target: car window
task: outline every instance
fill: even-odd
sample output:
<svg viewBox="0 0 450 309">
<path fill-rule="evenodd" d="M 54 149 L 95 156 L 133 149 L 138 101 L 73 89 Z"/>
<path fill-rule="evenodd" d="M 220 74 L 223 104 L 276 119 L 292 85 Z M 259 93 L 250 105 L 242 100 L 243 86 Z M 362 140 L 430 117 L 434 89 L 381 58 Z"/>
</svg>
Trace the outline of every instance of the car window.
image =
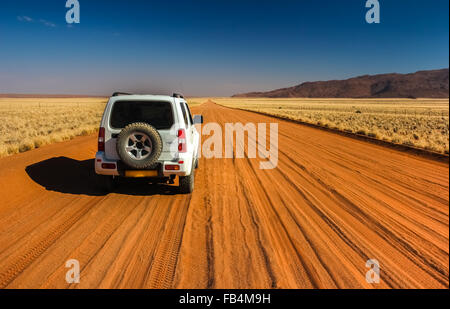
<svg viewBox="0 0 450 309">
<path fill-rule="evenodd" d="M 191 126 L 193 124 L 193 120 L 191 112 L 189 107 L 188 104 L 184 103 L 186 107 L 188 114 L 188 115 L 190 122 Z"/>
<path fill-rule="evenodd" d="M 173 113 L 171 105 L 169 102 L 153 101 L 116 101 L 113 106 L 110 118 L 110 126 L 117 129 L 123 128 L 132 123 L 139 122 L 144 122 L 153 126 L 159 130 L 171 128 L 174 122 Z"/>
<path fill-rule="evenodd" d="M 184 121 L 187 127 L 189 127 L 190 123 L 189 123 L 186 109 L 184 104 L 180 102 L 180 106 L 183 114 Z"/>
</svg>

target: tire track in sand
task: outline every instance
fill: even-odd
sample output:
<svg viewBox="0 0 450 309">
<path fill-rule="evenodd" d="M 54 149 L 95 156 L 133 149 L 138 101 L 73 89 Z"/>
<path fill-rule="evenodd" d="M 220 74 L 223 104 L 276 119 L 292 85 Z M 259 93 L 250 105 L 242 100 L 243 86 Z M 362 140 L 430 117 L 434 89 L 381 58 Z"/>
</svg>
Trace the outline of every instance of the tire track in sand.
<svg viewBox="0 0 450 309">
<path fill-rule="evenodd" d="M 449 268 L 449 198 L 448 165 L 417 157 L 319 130 L 248 112 L 228 109 L 209 102 L 191 109 L 204 115 L 207 122 L 214 121 L 223 127 L 226 122 L 279 122 L 279 152 L 278 169 L 265 171 L 259 169 L 259 159 L 201 159 L 196 176 L 196 191 L 190 196 L 175 195 L 168 189 L 143 185 L 125 184 L 113 193 L 106 195 L 92 188 L 92 159 L 96 149 L 96 136 L 90 136 L 52 145 L 0 160 L 0 286 L 11 288 L 332 288 L 447 288 Z M 80 285 L 70 285 L 65 282 L 65 262 L 70 258 L 78 258 L 82 272 Z M 381 283 L 377 286 L 365 282 L 366 258 L 377 258 L 381 265 Z M 30 176 L 26 172 L 37 168 L 39 172 Z M 61 173 L 70 173 L 62 178 Z"/>
</svg>

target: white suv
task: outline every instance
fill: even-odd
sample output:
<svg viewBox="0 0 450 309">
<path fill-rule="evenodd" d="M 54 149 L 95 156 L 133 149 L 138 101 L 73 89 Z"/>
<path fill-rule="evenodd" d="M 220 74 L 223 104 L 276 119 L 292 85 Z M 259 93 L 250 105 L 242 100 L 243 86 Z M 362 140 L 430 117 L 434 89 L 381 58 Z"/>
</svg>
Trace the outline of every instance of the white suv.
<svg viewBox="0 0 450 309">
<path fill-rule="evenodd" d="M 130 178 L 145 178 L 148 182 L 178 185 L 180 192 L 185 194 L 193 192 L 194 186 L 194 172 L 198 165 L 198 153 L 200 136 L 194 125 L 203 123 L 203 117 L 197 114 L 193 119 L 187 103 L 181 95 L 176 94 L 172 96 L 150 95 L 133 95 L 121 93 L 116 93 L 109 99 L 104 112 L 99 130 L 98 149 L 95 160 L 95 170 L 99 177 L 100 184 L 104 189 L 112 190 L 119 177 Z"/>
</svg>

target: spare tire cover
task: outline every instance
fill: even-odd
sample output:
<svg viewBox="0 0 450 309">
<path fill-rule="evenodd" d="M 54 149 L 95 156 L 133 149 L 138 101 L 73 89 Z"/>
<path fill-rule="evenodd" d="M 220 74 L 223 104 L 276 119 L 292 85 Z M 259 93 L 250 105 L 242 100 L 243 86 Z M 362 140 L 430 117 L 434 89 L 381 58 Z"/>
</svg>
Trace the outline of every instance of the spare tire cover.
<svg viewBox="0 0 450 309">
<path fill-rule="evenodd" d="M 128 166 L 135 169 L 145 169 L 154 166 L 161 154 L 163 146 L 161 137 L 158 131 L 152 126 L 146 123 L 134 123 L 125 127 L 118 136 L 116 145 L 118 154 L 121 160 Z"/>
</svg>

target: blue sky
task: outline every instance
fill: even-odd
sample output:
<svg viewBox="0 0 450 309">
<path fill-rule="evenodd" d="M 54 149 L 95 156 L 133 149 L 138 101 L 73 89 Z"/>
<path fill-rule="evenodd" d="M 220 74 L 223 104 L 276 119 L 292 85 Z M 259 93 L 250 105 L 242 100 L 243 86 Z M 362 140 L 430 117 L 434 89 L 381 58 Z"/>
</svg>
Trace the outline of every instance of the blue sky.
<svg viewBox="0 0 450 309">
<path fill-rule="evenodd" d="M 294 85 L 307 81 L 341 79 L 359 75 L 395 72 L 406 73 L 449 66 L 449 0 L 380 0 L 381 24 L 366 24 L 365 19 L 365 0 L 251 1 L 188 0 L 180 1 L 159 1 L 79 0 L 81 7 L 81 23 L 69 28 L 66 22 L 65 0 L 0 0 L 0 93 L 109 94 L 115 90 L 149 93 L 169 93 L 176 91 L 189 95 L 230 95 L 241 92 L 267 90 Z"/>
</svg>

